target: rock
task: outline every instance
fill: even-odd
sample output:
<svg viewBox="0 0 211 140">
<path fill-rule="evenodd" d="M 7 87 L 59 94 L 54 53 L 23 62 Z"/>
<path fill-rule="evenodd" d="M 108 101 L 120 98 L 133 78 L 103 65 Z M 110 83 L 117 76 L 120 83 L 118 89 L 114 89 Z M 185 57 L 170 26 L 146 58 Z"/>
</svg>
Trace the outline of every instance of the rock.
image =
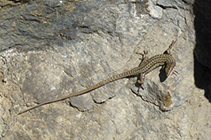
<svg viewBox="0 0 211 140">
<path fill-rule="evenodd" d="M 194 69 L 196 65 L 193 53 L 196 39 L 194 27 L 194 16 L 192 10 L 193 0 L 177 1 L 155 0 L 135 1 L 99 1 L 95 0 L 87 1 L 18 1 L 5 1 L 1 1 L 0 48 L 0 77 L 1 81 L 0 88 L 0 140 L 15 139 L 194 139 L 207 139 L 211 138 L 210 117 L 210 107 L 209 96 L 204 95 L 204 91 L 210 91 L 210 88 L 197 86 L 201 79 L 197 77 Z M 42 102 L 59 98 L 82 90 L 108 77 L 138 66 L 140 62 L 138 52 L 149 51 L 149 56 L 163 53 L 168 47 L 172 41 L 177 39 L 178 43 L 171 53 L 177 62 L 175 69 L 178 73 L 177 76 L 172 74 L 166 79 L 161 79 L 161 67 L 154 70 L 145 76 L 144 90 L 140 89 L 137 93 L 138 88 L 136 84 L 137 76 L 118 80 L 86 94 L 39 107 L 23 114 L 16 115 L 21 111 Z M 202 65 L 197 58 L 199 72 Z M 150 5 L 154 12 L 149 12 Z M 195 52 L 195 57 L 201 56 Z M 210 85 L 205 79 L 205 85 Z"/>
</svg>

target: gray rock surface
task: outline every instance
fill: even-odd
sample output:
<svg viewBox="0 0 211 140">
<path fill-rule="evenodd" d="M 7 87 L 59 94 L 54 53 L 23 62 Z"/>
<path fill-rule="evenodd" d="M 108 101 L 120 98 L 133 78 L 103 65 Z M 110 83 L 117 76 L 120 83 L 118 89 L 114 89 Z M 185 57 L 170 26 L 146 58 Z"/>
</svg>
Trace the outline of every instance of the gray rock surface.
<svg viewBox="0 0 211 140">
<path fill-rule="evenodd" d="M 170 0 L 121 1 L 102 1 L 95 0 L 85 1 L 57 1 L 39 0 L 13 1 L 1 0 L 0 37 L 0 76 L 1 80 L 0 89 L 0 139 L 4 140 L 15 139 L 102 139 L 147 139 L 160 139 L 164 140 L 175 139 L 203 139 L 208 140 L 211 136 L 211 105 L 209 99 L 204 94 L 207 90 L 197 86 L 196 65 L 194 58 L 194 48 L 197 40 L 194 29 L 193 0 Z M 178 75 L 171 75 L 164 81 L 159 77 L 160 69 L 156 69 L 147 75 L 144 84 L 145 90 L 137 91 L 138 87 L 134 84 L 137 78 L 133 77 L 118 80 L 86 94 L 55 103 L 39 107 L 23 114 L 17 115 L 19 111 L 43 102 L 61 97 L 84 89 L 108 77 L 135 67 L 140 63 L 138 52 L 149 51 L 150 56 L 163 53 L 174 39 L 178 41 L 176 46 L 171 52 L 177 62 L 176 68 Z"/>
</svg>

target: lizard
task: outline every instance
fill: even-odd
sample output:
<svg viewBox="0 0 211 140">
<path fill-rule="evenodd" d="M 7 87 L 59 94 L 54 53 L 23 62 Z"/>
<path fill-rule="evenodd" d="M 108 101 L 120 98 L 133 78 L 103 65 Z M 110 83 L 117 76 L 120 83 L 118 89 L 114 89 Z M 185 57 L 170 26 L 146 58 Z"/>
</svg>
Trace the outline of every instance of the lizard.
<svg viewBox="0 0 211 140">
<path fill-rule="evenodd" d="M 17 114 L 19 115 L 35 108 L 48 104 L 56 102 L 72 97 L 81 95 L 89 92 L 103 86 L 104 85 L 117 80 L 133 76 L 138 76 L 138 78 L 137 83 L 142 86 L 139 86 L 143 89 L 145 88 L 141 85 L 143 85 L 145 77 L 146 74 L 150 72 L 154 69 L 160 66 L 164 66 L 161 68 L 164 69 L 167 78 L 170 75 L 176 65 L 176 61 L 172 55 L 170 51 L 171 49 L 175 47 L 176 41 L 173 40 L 169 47 L 168 48 L 164 53 L 165 54 L 159 54 L 155 55 L 150 58 L 147 57 L 147 53 L 149 52 L 144 51 L 144 54 L 140 53 L 137 53 L 143 55 L 142 58 L 142 60 L 138 67 L 136 67 L 132 69 L 121 73 L 110 77 L 95 84 L 79 92 L 62 97 L 58 99 L 47 101 L 36 105 L 20 112 Z"/>
</svg>

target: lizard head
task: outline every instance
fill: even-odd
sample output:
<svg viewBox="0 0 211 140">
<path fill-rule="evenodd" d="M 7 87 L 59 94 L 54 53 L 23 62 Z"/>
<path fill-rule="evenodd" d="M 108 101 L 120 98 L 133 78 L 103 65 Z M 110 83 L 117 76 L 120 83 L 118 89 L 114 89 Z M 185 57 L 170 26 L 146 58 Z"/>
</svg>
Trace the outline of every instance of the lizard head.
<svg viewBox="0 0 211 140">
<path fill-rule="evenodd" d="M 167 65 L 166 64 L 165 70 L 167 78 L 171 73 L 176 65 L 176 62 L 173 62 L 171 63 Z"/>
</svg>

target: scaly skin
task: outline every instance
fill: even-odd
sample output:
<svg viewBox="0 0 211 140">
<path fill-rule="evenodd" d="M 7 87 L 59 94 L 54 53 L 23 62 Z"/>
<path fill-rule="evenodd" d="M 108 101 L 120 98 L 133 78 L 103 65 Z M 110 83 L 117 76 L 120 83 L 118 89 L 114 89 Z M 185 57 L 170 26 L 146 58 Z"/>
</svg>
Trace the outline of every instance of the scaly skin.
<svg viewBox="0 0 211 140">
<path fill-rule="evenodd" d="M 49 101 L 42 103 L 30 108 L 25 110 L 18 113 L 18 115 L 33 109 L 43 105 L 48 104 L 55 102 L 56 102 L 72 97 L 81 95 L 91 91 L 100 87 L 106 84 L 117 80 L 120 79 L 132 76 L 140 76 L 140 80 L 138 80 L 138 83 L 142 85 L 144 83 L 144 79 L 145 75 L 154 69 L 160 66 L 165 66 L 165 68 L 166 76 L 168 77 L 173 70 L 176 64 L 176 60 L 173 57 L 170 52 L 170 48 L 171 49 L 175 46 L 176 42 L 177 41 L 172 41 L 172 43 L 167 50 L 166 49 L 167 54 L 159 54 L 154 56 L 150 58 L 149 59 L 144 57 L 142 63 L 137 67 L 122 73 L 116 75 L 108 78 L 86 89 L 76 93 L 68 95 L 64 97 L 57 99 Z"/>
</svg>

